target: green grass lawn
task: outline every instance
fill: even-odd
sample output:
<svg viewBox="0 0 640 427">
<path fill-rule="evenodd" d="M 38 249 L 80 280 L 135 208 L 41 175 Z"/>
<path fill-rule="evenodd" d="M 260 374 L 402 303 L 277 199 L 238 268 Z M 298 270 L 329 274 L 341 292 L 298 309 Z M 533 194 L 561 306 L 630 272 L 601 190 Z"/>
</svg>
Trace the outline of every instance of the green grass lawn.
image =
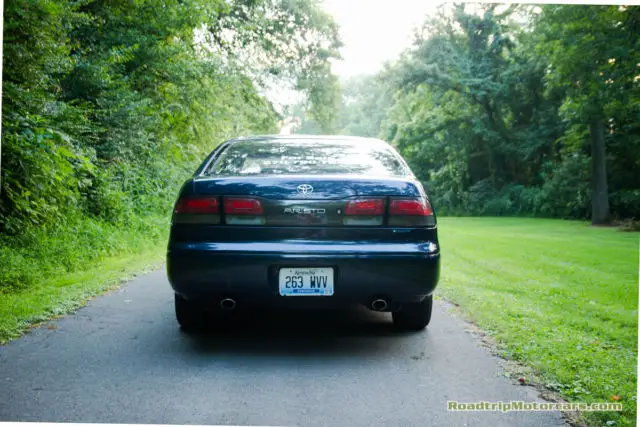
<svg viewBox="0 0 640 427">
<path fill-rule="evenodd" d="M 540 383 L 559 392 L 571 402 L 611 402 L 613 396 L 619 396 L 625 409 L 623 413 L 600 413 L 586 414 L 587 421 L 596 425 L 634 425 L 636 408 L 638 304 L 638 233 L 625 233 L 612 228 L 595 228 L 584 222 L 556 220 L 505 218 L 439 218 L 439 233 L 442 250 L 442 275 L 437 294 L 458 304 L 467 317 L 496 338 L 504 357 L 515 360 L 532 369 Z"/>
<path fill-rule="evenodd" d="M 95 219 L 81 218 L 60 226 L 56 230 L 40 231 L 29 239 L 17 240 L 0 240 L 0 344 L 18 337 L 32 325 L 75 310 L 92 297 L 114 288 L 134 275 L 159 266 L 165 259 L 168 220 L 163 216 L 150 216 L 125 226 L 105 223 Z"/>
<path fill-rule="evenodd" d="M 110 258 L 97 263 L 93 268 L 44 281 L 22 292 L 0 293 L 0 345 L 11 339 L 18 338 L 33 325 L 46 320 L 69 313 L 82 306 L 92 297 L 116 287 L 136 274 L 152 270 L 160 266 L 164 257 L 164 250 L 149 250 L 137 254 Z"/>
</svg>

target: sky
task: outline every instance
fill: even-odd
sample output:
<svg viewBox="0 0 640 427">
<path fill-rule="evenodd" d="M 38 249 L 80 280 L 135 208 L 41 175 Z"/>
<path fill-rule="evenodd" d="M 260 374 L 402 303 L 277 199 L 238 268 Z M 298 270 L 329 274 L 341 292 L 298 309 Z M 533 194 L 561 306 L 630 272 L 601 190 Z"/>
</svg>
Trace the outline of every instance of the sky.
<svg viewBox="0 0 640 427">
<path fill-rule="evenodd" d="M 382 68 L 385 61 L 397 58 L 403 50 L 411 46 L 412 41 L 413 29 L 423 23 L 427 15 L 434 12 L 439 3 L 427 0 L 322 0 L 323 8 L 333 16 L 340 28 L 340 33 L 344 46 L 341 51 L 344 60 L 334 62 L 332 66 L 333 72 L 337 74 L 341 79 L 360 74 L 374 74 Z"/>
<path fill-rule="evenodd" d="M 340 29 L 340 35 L 344 45 L 340 52 L 344 60 L 332 62 L 332 71 L 342 80 L 356 75 L 377 73 L 383 66 L 385 61 L 396 59 L 403 51 L 411 46 L 413 38 L 413 29 L 424 22 L 428 14 L 434 12 L 438 4 L 434 1 L 424 0 L 321 0 L 322 7 L 333 16 Z M 282 104 L 293 103 L 296 96 L 293 91 L 284 92 L 280 89 L 275 93 Z M 281 134 L 290 134 L 295 123 L 286 121 L 281 128 Z"/>
<path fill-rule="evenodd" d="M 325 10 L 332 15 L 340 27 L 340 34 L 345 45 L 341 51 L 344 60 L 333 63 L 333 71 L 343 79 L 360 74 L 374 74 L 381 69 L 385 61 L 397 58 L 402 51 L 411 46 L 412 40 L 413 28 L 422 24 L 429 14 L 433 14 L 442 0 L 321 0 Z M 639 0 L 518 0 L 522 3 L 565 3 L 588 4 L 640 4 Z M 482 2 L 495 2 L 490 0 L 478 0 Z M 494 1 L 499 4 L 504 1 Z"/>
</svg>

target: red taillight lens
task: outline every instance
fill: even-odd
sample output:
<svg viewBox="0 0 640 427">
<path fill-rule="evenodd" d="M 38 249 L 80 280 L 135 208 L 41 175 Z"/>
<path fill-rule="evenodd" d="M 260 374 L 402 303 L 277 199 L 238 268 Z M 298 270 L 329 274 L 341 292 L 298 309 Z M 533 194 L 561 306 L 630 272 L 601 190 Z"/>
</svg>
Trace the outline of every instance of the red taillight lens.
<svg viewBox="0 0 640 427">
<path fill-rule="evenodd" d="M 176 207 L 175 212 L 177 214 L 219 214 L 219 203 L 217 198 L 207 197 L 188 197 L 180 200 Z"/>
<path fill-rule="evenodd" d="M 349 201 L 345 208 L 345 215 L 350 216 L 380 216 L 384 215 L 384 201 L 379 199 L 371 199 L 367 200 L 363 200 Z"/>
<path fill-rule="evenodd" d="M 434 215 L 430 204 L 427 200 L 421 199 L 415 200 L 392 200 L 390 206 L 390 215 L 401 215 L 424 216 L 429 216 Z"/>
<path fill-rule="evenodd" d="M 224 210 L 225 214 L 230 215 L 262 215 L 264 211 L 263 207 L 261 203 L 258 199 L 246 198 L 226 197 L 224 200 Z"/>
</svg>

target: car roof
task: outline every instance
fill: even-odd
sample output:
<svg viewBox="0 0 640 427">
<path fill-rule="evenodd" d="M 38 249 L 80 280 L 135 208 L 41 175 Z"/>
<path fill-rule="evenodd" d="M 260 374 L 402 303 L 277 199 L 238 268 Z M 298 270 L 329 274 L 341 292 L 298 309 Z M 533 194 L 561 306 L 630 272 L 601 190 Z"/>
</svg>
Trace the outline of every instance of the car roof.
<svg viewBox="0 0 640 427">
<path fill-rule="evenodd" d="M 387 144 L 386 142 L 376 138 L 341 135 L 321 135 L 303 134 L 283 135 L 276 134 L 272 135 L 265 135 L 243 136 L 238 137 L 225 141 L 228 143 L 243 141 L 253 141 L 257 142 L 264 141 L 271 141 L 280 140 L 284 141 L 307 140 L 311 139 L 315 140 L 336 141 L 340 141 L 365 142 L 370 144 L 371 142 Z"/>
</svg>

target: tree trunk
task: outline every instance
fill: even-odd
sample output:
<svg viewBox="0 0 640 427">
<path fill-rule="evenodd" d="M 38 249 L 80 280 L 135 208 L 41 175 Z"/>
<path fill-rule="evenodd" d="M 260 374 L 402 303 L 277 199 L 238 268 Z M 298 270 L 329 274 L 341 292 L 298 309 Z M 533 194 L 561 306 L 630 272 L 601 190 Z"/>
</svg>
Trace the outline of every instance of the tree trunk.
<svg viewBox="0 0 640 427">
<path fill-rule="evenodd" d="M 604 126 L 601 117 L 593 117 L 590 123 L 591 145 L 592 171 L 592 225 L 596 225 L 607 224 L 610 220 L 610 211 L 609 204 L 608 185 L 606 167 L 606 151 L 604 135 Z"/>
</svg>

